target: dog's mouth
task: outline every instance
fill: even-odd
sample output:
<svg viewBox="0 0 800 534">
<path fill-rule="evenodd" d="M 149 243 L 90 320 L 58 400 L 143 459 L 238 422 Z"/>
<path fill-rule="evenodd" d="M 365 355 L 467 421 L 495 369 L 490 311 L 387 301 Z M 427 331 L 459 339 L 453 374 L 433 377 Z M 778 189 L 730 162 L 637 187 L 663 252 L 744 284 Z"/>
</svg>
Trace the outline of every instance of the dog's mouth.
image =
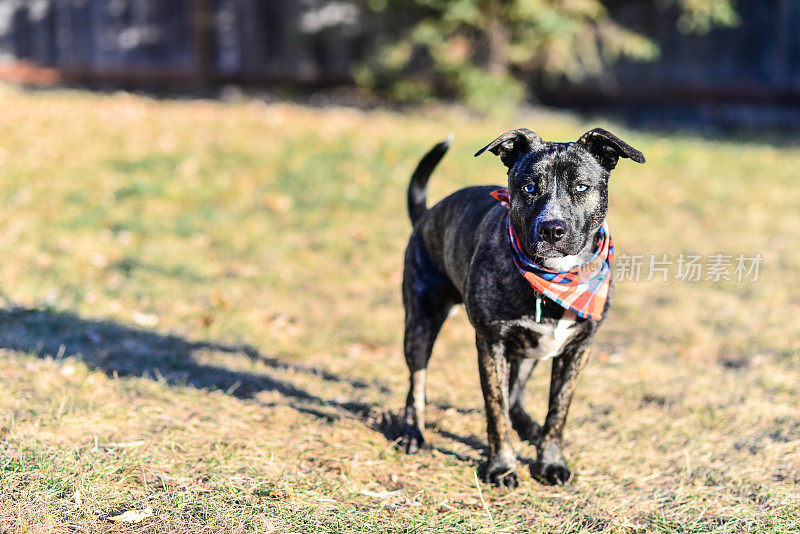
<svg viewBox="0 0 800 534">
<path fill-rule="evenodd" d="M 583 248 L 580 244 L 567 242 L 554 244 L 541 240 L 536 240 L 531 243 L 527 243 L 523 245 L 523 249 L 528 256 L 535 260 L 541 260 L 554 259 L 577 255 L 581 252 Z"/>
</svg>

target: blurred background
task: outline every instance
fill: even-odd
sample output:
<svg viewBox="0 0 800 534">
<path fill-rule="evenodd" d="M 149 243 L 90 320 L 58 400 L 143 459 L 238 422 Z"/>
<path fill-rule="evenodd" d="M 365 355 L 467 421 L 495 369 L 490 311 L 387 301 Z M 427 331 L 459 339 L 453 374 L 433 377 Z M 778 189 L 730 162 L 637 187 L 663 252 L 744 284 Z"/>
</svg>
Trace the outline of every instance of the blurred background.
<svg viewBox="0 0 800 534">
<path fill-rule="evenodd" d="M 793 128 L 800 115 L 800 3 L 790 0 L 656 0 L 539 0 L 490 2 L 483 0 L 170 0 L 0 0 L 0 77 L 34 85 L 66 84 L 92 87 L 204 92 L 232 86 L 260 89 L 302 91 L 336 88 L 357 88 L 360 101 L 379 96 L 383 101 L 418 102 L 434 96 L 461 100 L 477 110 L 505 111 L 524 101 L 576 108 L 620 112 L 631 121 L 658 124 L 691 121 L 725 128 L 741 124 Z"/>
<path fill-rule="evenodd" d="M 493 0 L 0 0 L 0 533 L 149 532 L 376 532 L 493 532 L 753 534 L 800 532 L 800 209 L 797 192 L 800 110 L 800 3 L 796 0 Z M 447 321 L 436 344 L 428 375 L 427 449 L 412 458 L 391 447 L 409 383 L 403 352 L 402 260 L 411 227 L 404 210 L 409 176 L 423 154 L 452 131 L 456 139 L 430 181 L 429 203 L 467 185 L 505 182 L 506 171 L 497 157 L 472 155 L 502 132 L 524 126 L 553 141 L 573 140 L 592 127 L 606 127 L 646 155 L 645 166 L 621 160 L 610 181 L 608 221 L 614 236 L 617 274 L 628 259 L 628 277 L 617 280 L 613 309 L 593 342 L 592 362 L 583 371 L 566 429 L 567 458 L 577 478 L 561 489 L 542 486 L 529 475 L 536 447 L 518 440 L 521 487 L 507 495 L 477 483 L 476 472 L 485 452 L 485 425 L 472 328 L 463 310 Z M 543 362 L 531 377 L 526 404 L 537 421 L 545 418 L 551 363 Z M 736 279 L 738 256 L 762 257 L 758 279 Z M 142 523 L 112 526 L 108 519 L 125 511 L 150 511 Z M 694 281 L 680 275 L 682 258 L 701 258 L 702 275 Z M 643 263 L 640 276 L 630 276 L 633 258 Z M 654 261 L 669 267 L 654 276 Z"/>
</svg>

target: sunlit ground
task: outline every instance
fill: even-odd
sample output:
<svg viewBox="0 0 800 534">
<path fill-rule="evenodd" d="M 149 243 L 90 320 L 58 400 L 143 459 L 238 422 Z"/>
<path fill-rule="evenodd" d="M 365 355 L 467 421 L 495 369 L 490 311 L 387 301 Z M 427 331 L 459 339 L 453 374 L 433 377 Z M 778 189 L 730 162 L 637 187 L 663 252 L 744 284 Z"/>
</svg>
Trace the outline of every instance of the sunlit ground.
<svg viewBox="0 0 800 534">
<path fill-rule="evenodd" d="M 502 531 L 604 532 L 794 532 L 800 529 L 800 249 L 797 167 L 800 149 L 757 140 L 747 142 L 633 131 L 601 119 L 586 122 L 565 114 L 529 112 L 512 121 L 480 119 L 453 108 L 399 112 L 317 109 L 288 104 L 157 101 L 142 97 L 59 91 L 30 93 L 0 86 L 0 531 L 17 532 L 310 532 Z M 548 140 L 572 140 L 591 127 L 603 125 L 646 153 L 645 167 L 623 160 L 612 177 L 609 221 L 619 256 L 701 255 L 763 255 L 758 281 L 676 281 L 677 265 L 648 282 L 646 262 L 639 281 L 618 281 L 614 309 L 595 341 L 592 360 L 582 376 L 566 430 L 567 456 L 577 476 L 567 488 L 544 487 L 530 477 L 531 445 L 515 443 L 522 458 L 520 488 L 508 494 L 477 483 L 474 475 L 486 441 L 471 329 L 462 311 L 446 324 L 433 355 L 429 380 L 429 448 L 410 458 L 394 450 L 383 432 L 404 403 L 407 374 L 401 349 L 402 309 L 399 290 L 403 248 L 410 229 L 404 201 L 407 180 L 420 155 L 452 130 L 456 143 L 431 180 L 431 200 L 469 184 L 504 183 L 504 168 L 491 156 L 472 158 L 474 151 L 508 128 L 530 127 Z M 529 407 L 540 419 L 544 414 L 549 365 L 543 363 L 529 386 Z M 141 523 L 111 521 L 125 511 L 145 511 Z"/>
</svg>

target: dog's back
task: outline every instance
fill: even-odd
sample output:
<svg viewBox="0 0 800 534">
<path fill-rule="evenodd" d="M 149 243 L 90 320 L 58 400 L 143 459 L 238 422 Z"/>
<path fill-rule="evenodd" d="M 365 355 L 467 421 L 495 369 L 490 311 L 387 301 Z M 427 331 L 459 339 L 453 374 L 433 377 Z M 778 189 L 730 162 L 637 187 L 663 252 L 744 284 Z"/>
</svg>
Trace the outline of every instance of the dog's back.
<svg viewBox="0 0 800 534">
<path fill-rule="evenodd" d="M 489 193 L 502 187 L 497 185 L 475 186 L 461 189 L 450 194 L 430 208 L 427 207 L 427 183 L 433 171 L 450 146 L 451 137 L 433 147 L 422 159 L 412 176 L 408 189 L 408 210 L 415 234 L 437 267 L 448 276 L 455 287 L 462 293 L 466 266 L 474 253 L 480 237 L 488 235 L 484 227 L 488 224 L 502 223 L 505 217 L 505 209 Z M 492 212 L 493 217 L 486 217 Z"/>
</svg>

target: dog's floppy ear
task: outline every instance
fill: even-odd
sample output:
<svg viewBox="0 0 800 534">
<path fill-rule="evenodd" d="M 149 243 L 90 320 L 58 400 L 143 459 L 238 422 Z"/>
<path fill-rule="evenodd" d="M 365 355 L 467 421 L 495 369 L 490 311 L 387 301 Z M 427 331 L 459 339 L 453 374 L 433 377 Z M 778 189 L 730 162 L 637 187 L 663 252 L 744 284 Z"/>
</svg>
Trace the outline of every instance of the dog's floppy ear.
<svg viewBox="0 0 800 534">
<path fill-rule="evenodd" d="M 581 136 L 577 143 L 585 147 L 598 161 L 606 170 L 610 171 L 614 169 L 620 157 L 629 158 L 638 163 L 645 163 L 645 157 L 640 151 L 627 144 L 615 135 L 602 128 L 594 128 Z"/>
<path fill-rule="evenodd" d="M 503 134 L 475 154 L 475 158 L 488 150 L 494 154 L 499 155 L 502 162 L 509 169 L 514 166 L 520 155 L 528 151 L 532 148 L 542 143 L 540 136 L 529 129 L 523 128 L 509 131 Z"/>
</svg>

